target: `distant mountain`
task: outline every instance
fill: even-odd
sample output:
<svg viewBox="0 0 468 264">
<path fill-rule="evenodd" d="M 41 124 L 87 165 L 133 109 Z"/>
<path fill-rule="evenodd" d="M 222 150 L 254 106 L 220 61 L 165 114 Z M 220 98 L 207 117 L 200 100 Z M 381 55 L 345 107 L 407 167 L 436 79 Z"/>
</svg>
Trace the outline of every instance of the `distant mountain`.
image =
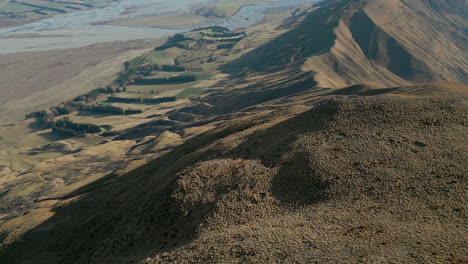
<svg viewBox="0 0 468 264">
<path fill-rule="evenodd" d="M 386 86 L 399 85 L 440 80 L 452 80 L 468 84 L 468 74 L 467 54 L 468 41 L 466 36 L 467 24 L 466 20 L 468 1 L 464 0 L 447 1 L 431 0 L 331 0 L 323 2 L 319 8 L 315 8 L 298 26 L 267 44 L 224 66 L 224 71 L 231 73 L 262 73 L 287 68 L 295 68 L 314 73 L 318 85 L 324 87 L 340 87 L 365 82 L 371 82 Z"/>
</svg>

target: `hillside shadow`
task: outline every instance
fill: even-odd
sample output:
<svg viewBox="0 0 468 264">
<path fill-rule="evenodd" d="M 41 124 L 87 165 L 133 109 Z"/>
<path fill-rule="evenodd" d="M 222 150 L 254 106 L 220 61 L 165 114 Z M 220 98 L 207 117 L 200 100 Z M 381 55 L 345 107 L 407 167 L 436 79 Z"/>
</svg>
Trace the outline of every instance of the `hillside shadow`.
<svg viewBox="0 0 468 264">
<path fill-rule="evenodd" d="M 70 137 L 58 135 L 53 133 L 54 132 L 45 132 L 37 134 L 40 137 L 48 141 L 54 141 L 63 140 L 69 138 L 71 138 Z"/>
<path fill-rule="evenodd" d="M 322 179 L 317 171 L 319 165 L 314 163 L 314 159 L 310 155 L 310 153 L 299 151 L 298 146 L 292 144 L 297 140 L 299 136 L 321 130 L 327 128 L 330 121 L 333 120 L 336 110 L 336 105 L 332 102 L 326 101 L 320 105 L 297 116 L 282 122 L 264 130 L 257 131 L 251 135 L 241 144 L 234 151 L 236 158 L 255 160 L 260 160 L 266 167 L 279 167 L 278 172 L 273 176 L 271 184 L 271 191 L 274 197 L 286 204 L 297 204 L 301 205 L 312 204 L 324 201 L 328 199 L 327 190 L 330 183 Z"/>
<path fill-rule="evenodd" d="M 116 114 L 108 113 L 96 113 L 81 111 L 80 110 L 77 114 L 77 116 L 84 117 L 100 118 L 104 118 L 112 116 L 116 116 Z M 120 116 L 124 116 L 122 115 L 117 115 Z"/>
<path fill-rule="evenodd" d="M 31 132 L 35 132 L 44 129 L 41 127 L 41 123 L 40 122 L 36 120 L 37 121 L 34 121 L 27 125 L 29 126 L 26 126 L 34 131 Z"/>
<path fill-rule="evenodd" d="M 196 238 L 198 229 L 214 209 L 214 205 L 210 203 L 195 204 L 183 209 L 179 206 L 180 202 L 171 196 L 176 185 L 176 174 L 210 153 L 200 153 L 197 157 L 189 154 L 212 143 L 213 137 L 224 137 L 225 133 L 201 135 L 196 142 L 183 144 L 167 154 L 122 176 L 112 173 L 86 185 L 64 196 L 47 198 L 35 201 L 35 203 L 54 200 L 64 202 L 61 206 L 52 208 L 53 216 L 26 233 L 10 246 L 0 249 L 0 263 L 119 263 L 125 259 L 137 262 L 147 257 L 170 251 L 189 243 Z M 191 156 L 184 160 L 179 157 Z"/>
<path fill-rule="evenodd" d="M 187 207 L 181 206 L 180 201 L 174 198 L 174 191 L 177 186 L 176 174 L 199 161 L 218 157 L 220 153 L 213 149 L 204 149 L 217 140 L 244 130 L 269 120 L 264 120 L 253 120 L 249 122 L 240 122 L 236 125 L 203 134 L 155 160 L 124 175 L 110 174 L 86 185 L 62 197 L 50 197 L 37 202 L 52 200 L 62 201 L 61 205 L 52 208 L 53 216 L 26 233 L 16 242 L 0 251 L 0 263 L 120 263 L 124 259 L 134 262 L 182 247 L 197 238 L 199 228 L 215 208 L 213 203 L 192 204 Z M 269 128 L 250 135 L 244 143 L 234 150 L 234 156 L 251 160 L 258 159 L 269 168 L 282 162 L 282 155 L 293 147 L 289 144 L 299 135 L 322 129 L 327 121 L 333 114 L 333 105 L 326 105 L 307 112 Z M 282 164 L 278 173 L 273 177 L 271 191 L 276 198 L 285 203 L 311 204 L 327 199 L 326 192 L 328 185 L 315 175 L 305 174 L 310 166 L 305 158 L 290 166 Z M 297 170 L 297 177 L 290 177 L 293 170 Z"/>
</svg>

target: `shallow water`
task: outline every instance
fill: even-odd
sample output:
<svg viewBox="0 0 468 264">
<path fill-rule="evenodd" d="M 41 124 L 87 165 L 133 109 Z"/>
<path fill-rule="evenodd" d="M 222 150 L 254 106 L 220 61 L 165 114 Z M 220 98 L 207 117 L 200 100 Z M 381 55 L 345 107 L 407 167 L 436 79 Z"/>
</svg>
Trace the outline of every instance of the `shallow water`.
<svg viewBox="0 0 468 264">
<path fill-rule="evenodd" d="M 190 28 L 178 30 L 147 27 L 136 27 L 109 25 L 94 25 L 99 22 L 126 20 L 147 15 L 155 15 L 176 12 L 189 11 L 192 6 L 203 4 L 208 5 L 215 0 L 179 0 L 175 1 L 159 0 L 127 0 L 108 7 L 59 15 L 36 22 L 16 27 L 0 29 L 0 54 L 5 54 L 17 52 L 72 48 L 80 47 L 97 43 L 143 39 L 151 39 L 171 35 L 175 33 L 190 29 Z M 268 8 L 281 7 L 292 7 L 297 5 L 318 1 L 316 0 L 284 0 L 276 3 L 258 5 L 244 6 L 233 16 L 224 20 L 214 19 L 211 24 L 220 24 L 233 29 L 248 27 L 262 21 L 265 17 L 265 13 Z"/>
</svg>

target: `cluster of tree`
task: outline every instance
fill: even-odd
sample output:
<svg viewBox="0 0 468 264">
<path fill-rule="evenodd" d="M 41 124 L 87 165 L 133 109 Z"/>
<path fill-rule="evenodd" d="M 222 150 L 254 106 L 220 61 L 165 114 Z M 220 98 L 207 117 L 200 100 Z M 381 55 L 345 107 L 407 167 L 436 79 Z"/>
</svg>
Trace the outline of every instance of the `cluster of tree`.
<svg viewBox="0 0 468 264">
<path fill-rule="evenodd" d="M 129 61 L 125 61 L 124 64 L 125 72 L 128 72 L 126 71 L 130 70 L 131 64 Z"/>
<path fill-rule="evenodd" d="M 79 135 L 77 134 L 79 133 L 74 130 L 66 128 L 54 127 L 52 127 L 52 132 L 58 135 L 64 136 L 67 137 L 73 137 Z"/>
<path fill-rule="evenodd" d="M 144 79 L 140 78 L 134 79 L 134 84 L 141 85 L 154 85 L 175 84 L 191 82 L 198 80 L 197 79 L 197 77 L 193 75 L 181 75 L 183 76 L 178 76 L 163 78 L 158 78 Z"/>
<path fill-rule="evenodd" d="M 99 126 L 93 124 L 85 123 L 76 123 L 71 121 L 68 117 L 65 117 L 61 119 L 54 122 L 52 126 L 53 132 L 62 133 L 72 133 L 68 130 L 74 131 L 75 135 L 87 133 L 99 133 L 101 130 Z M 54 130 L 55 127 L 55 132 Z"/>
<path fill-rule="evenodd" d="M 125 115 L 138 114 L 144 112 L 141 110 L 131 109 L 127 109 L 125 110 L 119 107 L 114 106 L 110 105 L 82 105 L 79 110 L 95 113 L 103 113 L 117 115 Z"/>
<path fill-rule="evenodd" d="M 26 119 L 35 118 L 44 117 L 42 116 L 46 116 L 49 114 L 46 111 L 42 110 L 41 111 L 37 111 L 26 114 Z"/>
<path fill-rule="evenodd" d="M 56 106 L 49 108 L 50 111 L 48 112 L 44 110 L 33 112 L 26 115 L 26 119 L 35 118 L 41 123 L 47 124 L 48 122 L 52 120 L 54 116 L 56 116 L 67 115 L 71 113 L 73 109 L 73 106 L 69 103 L 65 103 L 64 106 Z"/>
<path fill-rule="evenodd" d="M 154 49 L 155 51 L 159 51 L 175 47 L 183 49 L 187 49 L 188 47 L 187 45 L 181 44 L 179 43 L 181 42 L 189 40 L 190 41 L 196 41 L 192 38 L 186 37 L 182 34 L 178 33 L 171 37 L 169 37 L 165 44 Z"/>
<path fill-rule="evenodd" d="M 228 28 L 220 26 L 210 26 L 206 27 L 202 27 L 195 29 L 191 30 L 193 31 L 197 31 L 210 30 L 214 32 L 229 32 L 230 30 Z"/>
<path fill-rule="evenodd" d="M 132 98 L 114 97 L 109 97 L 108 100 L 109 102 L 124 103 L 142 103 L 153 104 L 157 104 L 165 102 L 169 102 L 176 101 L 176 97 L 169 97 L 149 98 Z M 137 111 L 139 110 L 134 110 Z"/>
<path fill-rule="evenodd" d="M 70 114 L 71 110 L 69 107 L 55 106 L 57 107 L 51 107 L 50 109 L 52 113 L 56 116 L 65 115 Z"/>
<path fill-rule="evenodd" d="M 147 64 L 142 66 L 141 66 L 136 69 L 135 74 L 139 74 L 145 76 L 149 76 L 154 71 L 158 68 L 157 65 Z"/>
<path fill-rule="evenodd" d="M 132 98 L 116 97 L 110 96 L 112 97 L 108 97 L 107 101 L 109 102 L 120 103 L 140 103 L 142 102 L 141 98 Z"/>
<path fill-rule="evenodd" d="M 129 115 L 138 114 L 142 113 L 144 111 L 137 109 L 132 109 L 128 108 L 130 109 L 126 109 L 124 113 L 125 115 Z"/>
<path fill-rule="evenodd" d="M 176 97 L 172 96 L 171 97 L 167 97 L 149 98 L 142 98 L 142 102 L 144 103 L 153 104 L 157 104 L 167 102 L 171 102 L 176 101 Z"/>
<path fill-rule="evenodd" d="M 214 33 L 212 34 L 202 33 L 203 35 L 214 38 L 223 38 L 234 37 L 245 36 L 245 32 L 225 32 L 221 33 Z"/>
<path fill-rule="evenodd" d="M 167 44 L 177 43 L 180 42 L 188 40 L 194 41 L 194 39 L 192 38 L 186 37 L 185 35 L 178 33 L 171 37 L 169 37 L 166 43 Z"/>
<path fill-rule="evenodd" d="M 227 44 L 223 44 L 217 45 L 217 48 L 218 50 L 223 49 L 229 49 L 233 48 L 236 44 L 237 43 L 225 43 Z"/>
<path fill-rule="evenodd" d="M 54 122 L 53 120 L 53 116 L 47 112 L 43 110 L 39 111 L 38 111 L 30 113 L 26 115 L 26 119 L 35 118 L 39 123 L 41 128 L 46 129 L 50 128 L 52 127 Z"/>
<path fill-rule="evenodd" d="M 41 111 L 33 112 L 26 115 L 26 118 L 36 118 L 39 123 L 41 128 L 46 129 L 51 128 L 54 133 L 65 136 L 75 136 L 80 134 L 89 133 L 99 133 L 101 129 L 97 125 L 85 123 L 77 123 L 70 121 L 69 117 L 65 117 L 59 120 L 54 121 L 52 115 L 43 110 Z"/>
<path fill-rule="evenodd" d="M 130 81 L 136 73 L 136 71 L 134 70 L 129 70 L 125 72 L 120 74 L 119 75 L 114 82 L 121 86 L 123 86 L 129 83 Z"/>
<path fill-rule="evenodd" d="M 105 88 L 98 88 L 94 89 L 87 93 L 88 94 L 78 96 L 73 99 L 73 102 L 88 102 L 96 100 L 99 94 L 112 94 L 116 92 L 118 92 L 116 93 L 123 91 L 119 88 L 116 88 L 115 90 L 110 86 L 109 86 Z"/>
</svg>

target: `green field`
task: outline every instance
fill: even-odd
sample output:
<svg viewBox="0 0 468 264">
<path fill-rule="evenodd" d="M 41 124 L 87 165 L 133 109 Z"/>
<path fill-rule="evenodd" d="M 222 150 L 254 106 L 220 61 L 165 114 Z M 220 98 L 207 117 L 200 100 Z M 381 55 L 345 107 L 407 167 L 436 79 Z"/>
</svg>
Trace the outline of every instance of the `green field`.
<svg viewBox="0 0 468 264">
<path fill-rule="evenodd" d="M 146 54 L 145 60 L 147 63 L 154 64 L 159 64 L 164 65 L 162 64 L 170 65 L 174 64 L 174 56 L 172 56 L 166 51 L 154 51 L 147 55 Z"/>
<path fill-rule="evenodd" d="M 174 58 L 178 55 L 177 52 L 172 51 L 173 54 L 169 54 L 169 52 L 165 50 L 163 51 L 152 51 L 151 53 L 141 56 L 135 58 L 129 61 L 130 63 L 130 69 L 135 69 L 146 63 L 150 64 L 169 65 L 173 65 L 174 63 Z"/>
<path fill-rule="evenodd" d="M 177 99 L 182 99 L 187 98 L 200 92 L 206 88 L 204 87 L 192 87 L 194 88 L 189 88 L 178 94 L 176 96 Z"/>
</svg>

